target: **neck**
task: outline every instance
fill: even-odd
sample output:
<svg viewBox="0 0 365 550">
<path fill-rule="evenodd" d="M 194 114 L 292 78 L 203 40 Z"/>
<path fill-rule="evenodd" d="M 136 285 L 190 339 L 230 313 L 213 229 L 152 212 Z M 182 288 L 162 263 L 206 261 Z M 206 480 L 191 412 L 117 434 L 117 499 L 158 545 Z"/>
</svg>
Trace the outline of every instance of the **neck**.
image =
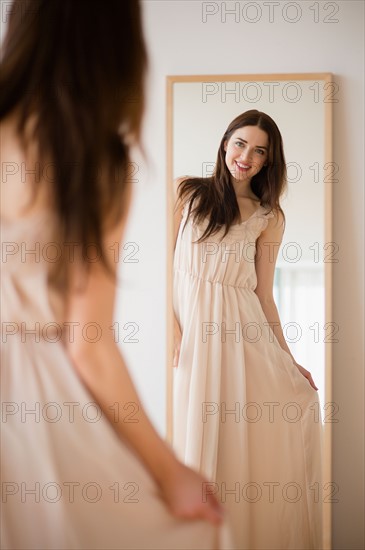
<svg viewBox="0 0 365 550">
<path fill-rule="evenodd" d="M 233 179 L 232 177 L 231 181 L 236 194 L 237 198 L 250 198 L 254 199 L 256 198 L 252 191 L 251 186 L 251 179 L 239 180 Z"/>
</svg>

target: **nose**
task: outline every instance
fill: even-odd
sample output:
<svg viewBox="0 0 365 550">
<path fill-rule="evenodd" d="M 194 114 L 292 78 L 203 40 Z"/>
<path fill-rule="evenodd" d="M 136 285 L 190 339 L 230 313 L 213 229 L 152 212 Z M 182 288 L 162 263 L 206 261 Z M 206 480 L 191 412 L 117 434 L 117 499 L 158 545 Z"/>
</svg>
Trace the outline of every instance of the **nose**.
<svg viewBox="0 0 365 550">
<path fill-rule="evenodd" d="M 240 157 L 243 161 L 247 161 L 251 160 L 252 152 L 251 148 L 246 147 L 241 153 Z"/>
</svg>

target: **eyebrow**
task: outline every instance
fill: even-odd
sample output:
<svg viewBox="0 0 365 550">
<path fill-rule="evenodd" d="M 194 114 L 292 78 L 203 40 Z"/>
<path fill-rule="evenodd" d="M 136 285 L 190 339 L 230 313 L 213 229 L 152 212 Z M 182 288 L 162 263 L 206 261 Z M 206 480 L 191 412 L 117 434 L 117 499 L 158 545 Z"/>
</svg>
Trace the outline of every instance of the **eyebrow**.
<svg viewBox="0 0 365 550">
<path fill-rule="evenodd" d="M 240 138 L 236 138 L 236 140 L 240 141 L 247 144 L 247 141 Z M 256 145 L 258 146 L 254 146 L 261 149 L 267 150 L 267 147 Z"/>
</svg>

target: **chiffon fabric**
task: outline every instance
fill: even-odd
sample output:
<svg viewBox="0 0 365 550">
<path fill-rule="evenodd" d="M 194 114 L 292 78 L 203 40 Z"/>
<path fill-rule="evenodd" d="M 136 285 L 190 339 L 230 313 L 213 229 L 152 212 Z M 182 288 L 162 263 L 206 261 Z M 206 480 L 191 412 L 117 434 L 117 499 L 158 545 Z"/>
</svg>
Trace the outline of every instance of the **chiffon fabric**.
<svg viewBox="0 0 365 550">
<path fill-rule="evenodd" d="M 179 361 L 174 373 L 174 401 L 173 444 L 180 458 L 209 478 L 211 482 L 205 489 L 205 495 L 211 492 L 222 502 L 232 523 L 235 540 L 239 548 L 247 550 L 260 549 L 321 549 L 322 533 L 322 460 L 323 430 L 318 395 L 294 364 L 291 357 L 279 344 L 266 318 L 255 290 L 257 283 L 255 260 L 260 252 L 257 239 L 274 213 L 260 205 L 251 217 L 243 223 L 233 225 L 222 240 L 224 229 L 200 243 L 195 242 L 202 234 L 208 223 L 195 224 L 190 216 L 183 232 L 188 213 L 185 205 L 175 247 L 173 300 L 175 314 L 182 332 Z"/>
<path fill-rule="evenodd" d="M 1 547 L 5 549 L 198 549 L 234 548 L 226 521 L 219 528 L 203 520 L 187 521 L 172 517 L 159 494 L 158 487 L 136 454 L 116 433 L 77 375 L 61 339 L 64 330 L 79 336 L 80 327 L 69 327 L 63 320 L 63 299 L 50 285 L 49 272 L 57 253 L 57 244 L 53 239 L 53 213 L 43 210 L 15 222 L 2 221 L 1 227 L 3 247 L 2 266 L 2 333 L 1 392 L 2 408 L 1 431 Z M 125 421 L 134 421 L 137 412 L 131 403 L 114 411 Z M 87 338 L 94 339 L 95 333 L 90 326 Z"/>
</svg>

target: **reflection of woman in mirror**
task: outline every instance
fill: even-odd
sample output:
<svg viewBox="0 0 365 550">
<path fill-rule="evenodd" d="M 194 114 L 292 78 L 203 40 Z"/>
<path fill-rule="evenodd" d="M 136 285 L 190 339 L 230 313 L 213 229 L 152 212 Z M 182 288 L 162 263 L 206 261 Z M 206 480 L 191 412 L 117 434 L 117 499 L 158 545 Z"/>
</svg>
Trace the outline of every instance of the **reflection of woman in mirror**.
<svg viewBox="0 0 365 550">
<path fill-rule="evenodd" d="M 127 175 L 131 143 L 139 145 L 144 99 L 143 81 L 147 62 L 139 4 L 136 0 L 109 0 L 105 8 L 97 0 L 23 0 L 13 3 L 1 63 L 1 100 L 0 107 L 2 162 L 6 175 L 1 184 L 1 231 L 6 254 L 2 259 L 2 300 L 3 327 L 1 377 L 1 397 L 5 406 L 1 429 L 1 466 L 3 497 L 1 508 L 1 547 L 71 549 L 222 548 L 225 523 L 221 523 L 221 507 L 215 497 L 204 503 L 201 498 L 202 477 L 177 460 L 170 447 L 160 438 L 145 413 L 111 329 L 117 280 L 113 250 L 122 242 L 132 191 Z M 135 101 L 129 101 L 132 82 Z"/>
<path fill-rule="evenodd" d="M 286 184 L 286 169 L 281 135 L 274 121 L 264 113 L 252 110 L 239 116 L 230 124 L 221 141 L 213 176 L 205 178 L 179 177 L 175 216 L 176 239 L 174 263 L 175 354 L 174 393 L 174 446 L 182 459 L 213 481 L 203 489 L 203 497 L 212 493 L 227 507 L 239 548 L 249 549 L 316 548 L 321 547 L 321 506 L 320 502 L 322 426 L 319 413 L 317 389 L 309 372 L 295 361 L 285 341 L 273 295 L 275 263 L 283 236 L 285 219 L 279 201 Z"/>
</svg>

